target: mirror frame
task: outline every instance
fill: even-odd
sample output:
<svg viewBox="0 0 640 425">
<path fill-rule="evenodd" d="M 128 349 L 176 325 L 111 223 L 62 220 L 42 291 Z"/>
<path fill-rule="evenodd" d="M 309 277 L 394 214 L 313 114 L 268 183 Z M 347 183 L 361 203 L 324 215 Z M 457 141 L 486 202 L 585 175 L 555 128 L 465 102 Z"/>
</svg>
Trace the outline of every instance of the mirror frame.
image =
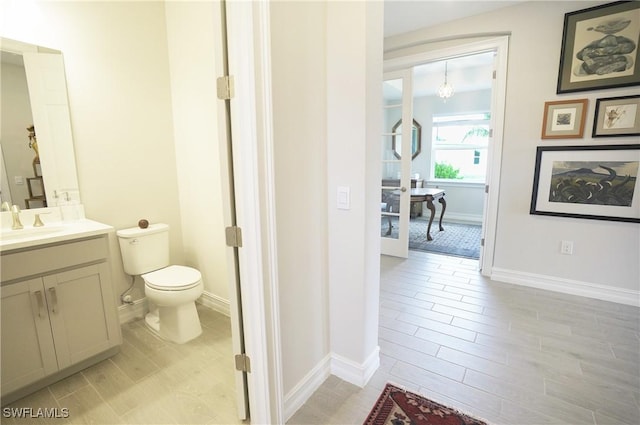
<svg viewBox="0 0 640 425">
<path fill-rule="evenodd" d="M 3 37 L 0 37 L 0 48 L 5 51 L 23 55 L 37 53 L 59 55 L 62 73 L 59 87 L 64 87 L 64 94 L 65 108 L 59 110 L 64 122 L 57 122 L 55 135 L 49 127 L 40 129 L 36 124 L 42 174 L 46 193 L 47 207 L 57 206 L 60 202 L 69 200 L 81 202 L 80 198 L 73 132 L 72 131 L 65 71 L 63 52 L 53 49 Z M 36 113 L 42 114 L 41 104 L 35 104 L 30 98 L 34 126 L 36 122 Z M 44 78 L 39 81 L 44 85 Z M 33 87 L 29 87 L 30 92 Z"/>
<path fill-rule="evenodd" d="M 421 152 L 421 125 L 413 118 L 412 133 L 412 143 L 411 147 L 412 153 L 412 160 L 416 158 Z M 392 148 L 394 155 L 397 159 L 401 159 L 401 155 L 396 148 L 396 131 L 402 124 L 401 118 L 392 128 Z"/>
</svg>

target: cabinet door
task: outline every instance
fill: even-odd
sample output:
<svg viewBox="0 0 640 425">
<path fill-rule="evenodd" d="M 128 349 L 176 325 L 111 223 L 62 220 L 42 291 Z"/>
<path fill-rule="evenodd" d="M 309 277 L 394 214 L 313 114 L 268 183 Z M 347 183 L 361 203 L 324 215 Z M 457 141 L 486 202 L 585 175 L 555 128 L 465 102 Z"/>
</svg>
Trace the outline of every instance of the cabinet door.
<svg viewBox="0 0 640 425">
<path fill-rule="evenodd" d="M 110 283 L 109 271 L 106 262 L 44 277 L 44 284 L 58 362 L 60 370 L 110 348 L 120 343 L 119 323 L 115 307 L 115 303 Z"/>
<path fill-rule="evenodd" d="M 6 394 L 35 381 L 58 370 L 44 291 L 43 283 L 41 278 L 29 280 L 1 287 L 1 333 L 2 337 L 1 352 L 2 394 Z"/>
</svg>

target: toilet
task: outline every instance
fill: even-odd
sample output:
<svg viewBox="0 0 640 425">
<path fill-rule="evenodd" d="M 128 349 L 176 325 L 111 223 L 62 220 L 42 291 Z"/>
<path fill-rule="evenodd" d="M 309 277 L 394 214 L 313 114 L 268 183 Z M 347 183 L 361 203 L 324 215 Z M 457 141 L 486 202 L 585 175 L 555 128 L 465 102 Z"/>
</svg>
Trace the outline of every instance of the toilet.
<svg viewBox="0 0 640 425">
<path fill-rule="evenodd" d="M 188 342 L 201 334 L 202 329 L 194 301 L 203 293 L 201 273 L 194 268 L 169 264 L 169 225 L 161 223 L 154 223 L 145 228 L 136 227 L 119 230 L 117 232 L 125 273 L 132 276 L 141 276 L 145 283 L 145 295 L 151 304 L 149 313 L 144 317 L 148 327 L 162 338 L 180 344 Z"/>
</svg>

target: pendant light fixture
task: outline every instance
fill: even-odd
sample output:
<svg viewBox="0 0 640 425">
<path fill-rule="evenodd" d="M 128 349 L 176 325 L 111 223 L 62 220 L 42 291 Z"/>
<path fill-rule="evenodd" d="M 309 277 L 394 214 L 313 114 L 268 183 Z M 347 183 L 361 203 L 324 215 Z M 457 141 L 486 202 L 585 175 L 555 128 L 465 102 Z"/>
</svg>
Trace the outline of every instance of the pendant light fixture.
<svg viewBox="0 0 640 425">
<path fill-rule="evenodd" d="M 438 96 L 444 100 L 444 102 L 453 95 L 454 91 L 454 89 L 452 85 L 448 83 L 447 78 L 447 62 L 445 62 L 445 75 L 444 82 L 438 89 Z"/>
</svg>

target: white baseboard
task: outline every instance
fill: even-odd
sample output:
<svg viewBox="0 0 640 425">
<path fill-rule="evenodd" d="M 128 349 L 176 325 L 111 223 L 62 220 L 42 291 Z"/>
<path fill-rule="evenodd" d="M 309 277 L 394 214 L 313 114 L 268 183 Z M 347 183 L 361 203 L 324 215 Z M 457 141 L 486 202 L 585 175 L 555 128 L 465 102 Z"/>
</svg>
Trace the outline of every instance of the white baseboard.
<svg viewBox="0 0 640 425">
<path fill-rule="evenodd" d="M 312 395 L 330 375 L 334 375 L 339 378 L 362 388 L 366 385 L 380 365 L 379 352 L 379 347 L 376 347 L 366 360 L 361 365 L 355 362 L 333 353 L 327 355 L 291 390 L 284 396 L 284 411 L 285 421 L 289 420 L 295 413 Z"/>
<path fill-rule="evenodd" d="M 211 293 L 204 291 L 203 293 L 197 301 L 198 302 L 207 307 L 228 317 L 230 317 L 230 305 L 229 301 L 221 297 Z"/>
<path fill-rule="evenodd" d="M 338 355 L 334 353 L 331 356 L 331 373 L 341 379 L 362 388 L 366 385 L 380 365 L 379 348 L 377 345 L 368 357 L 363 364 L 359 364 L 351 360 Z"/>
<path fill-rule="evenodd" d="M 447 210 L 445 213 L 443 220 L 445 222 L 451 222 L 465 224 L 481 225 L 483 221 L 482 215 L 451 212 Z M 434 219 L 434 223 L 439 219 L 439 213 L 437 210 Z"/>
<path fill-rule="evenodd" d="M 597 284 L 531 273 L 516 271 L 493 267 L 491 273 L 491 279 L 497 281 L 547 290 L 574 295 L 640 307 L 640 291 L 636 291 Z"/>
<path fill-rule="evenodd" d="M 124 304 L 119 306 L 118 309 L 120 324 L 126 323 L 130 321 L 143 318 L 148 310 L 146 297 L 133 301 L 133 304 Z M 209 293 L 205 291 L 197 301 L 203 305 L 229 317 L 230 315 L 230 308 L 229 301 L 222 298 L 214 294 Z"/>
<path fill-rule="evenodd" d="M 291 390 L 284 396 L 284 413 L 285 421 L 288 421 L 295 413 L 311 396 L 331 374 L 331 354 L 328 354 Z"/>
<path fill-rule="evenodd" d="M 145 297 L 140 299 L 136 300 L 131 304 L 123 304 L 118 307 L 118 312 L 120 324 L 126 323 L 134 320 L 143 318 L 147 311 L 147 301 Z"/>
</svg>

